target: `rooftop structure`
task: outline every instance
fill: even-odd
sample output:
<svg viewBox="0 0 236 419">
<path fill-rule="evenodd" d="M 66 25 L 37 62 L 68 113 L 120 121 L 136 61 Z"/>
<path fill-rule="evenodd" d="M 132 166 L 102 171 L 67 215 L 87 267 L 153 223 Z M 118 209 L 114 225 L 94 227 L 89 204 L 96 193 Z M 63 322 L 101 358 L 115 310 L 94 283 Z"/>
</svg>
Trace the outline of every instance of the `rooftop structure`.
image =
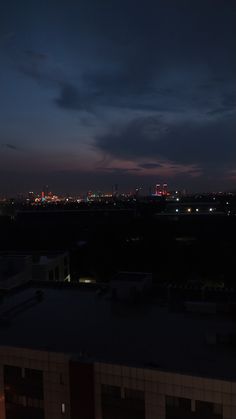
<svg viewBox="0 0 236 419">
<path fill-rule="evenodd" d="M 0 252 L 0 286 L 2 283 L 2 288 L 9 289 L 15 286 L 19 286 L 23 283 L 31 280 L 36 281 L 70 281 L 70 277 L 69 256 L 68 252 L 31 251 L 15 252 L 16 251 L 8 252 Z"/>
<path fill-rule="evenodd" d="M 142 294 L 148 287 L 151 287 L 152 281 L 152 274 L 143 272 L 120 272 L 116 275 L 115 275 L 111 281 L 111 287 L 113 296 L 119 299 L 128 298 L 135 298 L 138 294 Z"/>
<path fill-rule="evenodd" d="M 38 281 L 70 281 L 69 256 L 67 252 L 62 253 L 60 252 L 56 252 L 50 253 L 46 252 L 46 254 L 39 254 L 35 253 L 33 256 L 33 264 L 32 279 Z"/>
</svg>

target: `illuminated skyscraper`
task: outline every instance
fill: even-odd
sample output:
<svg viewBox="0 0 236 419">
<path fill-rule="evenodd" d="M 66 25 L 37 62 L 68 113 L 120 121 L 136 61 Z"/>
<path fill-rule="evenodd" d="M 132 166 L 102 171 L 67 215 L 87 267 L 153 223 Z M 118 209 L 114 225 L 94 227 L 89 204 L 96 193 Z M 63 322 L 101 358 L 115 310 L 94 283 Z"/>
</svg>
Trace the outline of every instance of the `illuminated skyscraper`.
<svg viewBox="0 0 236 419">
<path fill-rule="evenodd" d="M 158 196 L 162 196 L 162 192 L 161 185 L 160 184 L 156 184 L 155 191 L 155 195 Z"/>
<path fill-rule="evenodd" d="M 155 191 L 155 195 L 158 196 L 164 196 L 168 195 L 168 187 L 167 183 L 163 183 L 165 184 L 160 185 L 162 184 L 156 184 Z"/>
<path fill-rule="evenodd" d="M 162 195 L 165 196 L 168 194 L 168 186 L 165 182 L 162 187 Z"/>
</svg>

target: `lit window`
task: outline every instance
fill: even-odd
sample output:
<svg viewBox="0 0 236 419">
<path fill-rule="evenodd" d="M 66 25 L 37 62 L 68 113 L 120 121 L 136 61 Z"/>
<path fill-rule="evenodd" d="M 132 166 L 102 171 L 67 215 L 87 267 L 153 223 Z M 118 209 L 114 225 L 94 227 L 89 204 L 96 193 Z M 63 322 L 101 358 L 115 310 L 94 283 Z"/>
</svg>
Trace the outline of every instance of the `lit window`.
<svg viewBox="0 0 236 419">
<path fill-rule="evenodd" d="M 65 414 L 66 408 L 65 407 L 65 403 L 62 403 L 61 406 L 61 413 L 64 414 Z"/>
</svg>

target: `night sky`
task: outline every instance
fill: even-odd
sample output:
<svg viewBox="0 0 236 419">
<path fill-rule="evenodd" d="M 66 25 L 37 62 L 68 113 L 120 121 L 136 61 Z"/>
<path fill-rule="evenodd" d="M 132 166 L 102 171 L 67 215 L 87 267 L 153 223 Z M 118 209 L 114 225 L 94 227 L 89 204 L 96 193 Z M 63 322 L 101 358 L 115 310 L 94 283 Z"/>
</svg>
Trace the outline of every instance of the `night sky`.
<svg viewBox="0 0 236 419">
<path fill-rule="evenodd" d="M 46 183 L 56 192 L 83 192 L 89 189 L 109 191 L 114 183 L 119 184 L 120 189 L 127 190 L 143 185 L 144 189 L 152 184 L 165 181 L 172 187 L 185 188 L 196 191 L 207 190 L 236 189 L 236 0 L 231 0 L 14 0 L 0 0 L 0 193 L 11 193 L 38 190 Z"/>
</svg>

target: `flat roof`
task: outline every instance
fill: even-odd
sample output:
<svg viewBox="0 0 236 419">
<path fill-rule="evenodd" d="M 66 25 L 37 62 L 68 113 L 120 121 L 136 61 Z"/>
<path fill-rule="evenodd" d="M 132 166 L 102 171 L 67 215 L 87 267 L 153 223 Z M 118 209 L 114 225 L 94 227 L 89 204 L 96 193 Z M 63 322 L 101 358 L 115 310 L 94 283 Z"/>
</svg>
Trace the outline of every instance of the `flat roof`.
<svg viewBox="0 0 236 419">
<path fill-rule="evenodd" d="M 119 271 L 112 279 L 112 281 L 133 282 L 141 282 L 148 278 L 150 274 L 145 272 L 133 272 Z"/>
<path fill-rule="evenodd" d="M 28 288 L 6 298 L 0 306 L 0 318 L 10 316 L 11 320 L 8 326 L 0 325 L 0 345 L 4 345 L 75 354 L 79 354 L 97 361 L 110 362 L 198 375 L 228 379 L 236 378 L 236 351 L 233 347 L 222 344 L 210 345 L 206 343 L 206 334 L 230 334 L 235 333 L 235 322 L 229 318 L 210 315 L 168 312 L 167 308 L 159 306 L 150 302 L 136 305 L 112 301 L 107 294 L 100 295 L 94 290 L 44 289 L 44 299 L 40 302 L 34 302 L 36 288 Z"/>
</svg>

